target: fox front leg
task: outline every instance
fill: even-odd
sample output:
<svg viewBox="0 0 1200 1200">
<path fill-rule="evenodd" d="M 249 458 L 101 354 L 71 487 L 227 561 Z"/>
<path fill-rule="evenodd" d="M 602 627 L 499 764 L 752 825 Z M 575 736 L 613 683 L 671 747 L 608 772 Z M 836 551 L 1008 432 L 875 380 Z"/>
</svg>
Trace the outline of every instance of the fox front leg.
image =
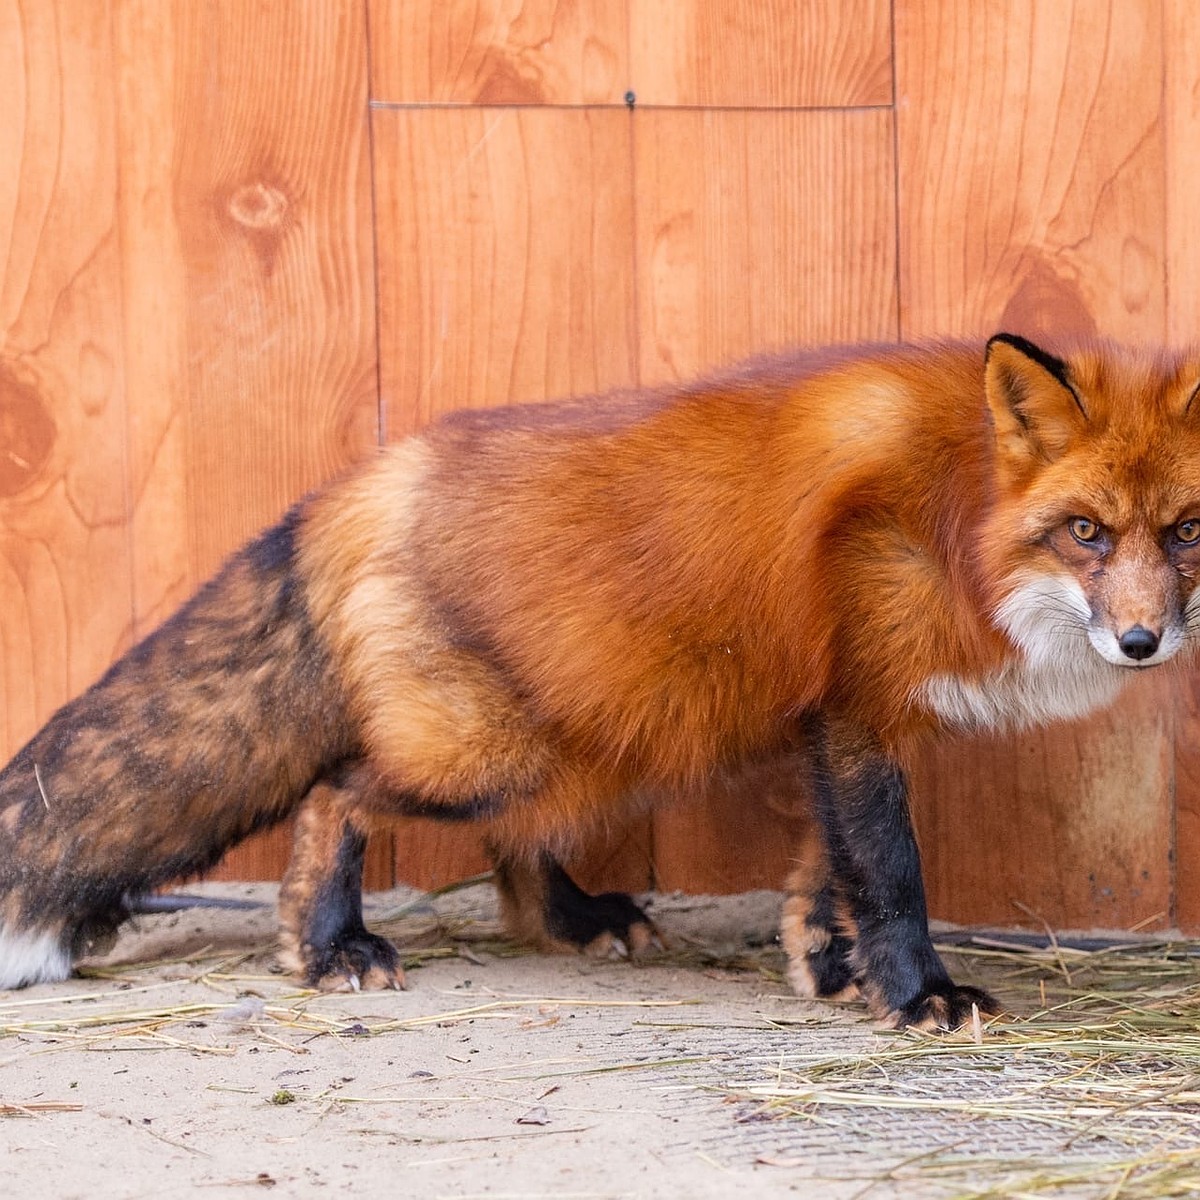
<svg viewBox="0 0 1200 1200">
<path fill-rule="evenodd" d="M 818 815 L 825 835 L 829 867 L 856 933 L 849 961 L 856 981 L 874 1016 L 895 1028 L 954 1029 L 970 1019 L 973 1005 L 987 1015 L 1001 1011 L 995 999 L 979 989 L 954 984 L 931 943 L 919 855 L 910 819 L 906 783 L 901 769 L 869 732 L 845 720 L 821 720 L 816 739 L 815 785 Z"/>
</svg>

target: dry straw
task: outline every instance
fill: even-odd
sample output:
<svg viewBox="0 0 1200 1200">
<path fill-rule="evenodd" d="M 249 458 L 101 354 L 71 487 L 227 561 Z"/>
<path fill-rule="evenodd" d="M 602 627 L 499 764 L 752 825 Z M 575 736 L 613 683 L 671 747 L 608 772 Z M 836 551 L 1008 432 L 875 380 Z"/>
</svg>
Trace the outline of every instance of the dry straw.
<svg viewBox="0 0 1200 1200">
<path fill-rule="evenodd" d="M 861 1180 L 867 1193 L 956 1197 L 1090 1196 L 1135 1200 L 1200 1194 L 1200 946 L 1180 941 L 1116 945 L 1082 951 L 1054 942 L 1043 950 L 982 937 L 969 946 L 942 946 L 956 976 L 988 986 L 1016 1010 L 1036 997 L 1038 1010 L 987 1022 L 951 1035 L 897 1034 L 848 1051 L 824 1052 L 818 1040 L 801 1052 L 778 1056 L 756 1077 L 749 1073 L 721 1085 L 727 1094 L 747 1103 L 748 1118 L 810 1127 L 815 1145 L 837 1142 L 841 1181 Z M 880 1170 L 880 1155 L 893 1159 Z"/>
</svg>

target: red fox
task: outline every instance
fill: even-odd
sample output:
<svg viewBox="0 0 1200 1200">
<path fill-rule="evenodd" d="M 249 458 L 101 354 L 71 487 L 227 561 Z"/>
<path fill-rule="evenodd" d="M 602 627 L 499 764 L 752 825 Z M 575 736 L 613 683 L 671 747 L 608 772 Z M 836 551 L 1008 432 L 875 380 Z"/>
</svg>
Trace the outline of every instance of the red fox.
<svg viewBox="0 0 1200 1200">
<path fill-rule="evenodd" d="M 313 986 L 400 986 L 397 952 L 362 923 L 361 868 L 366 830 L 398 814 L 477 823 L 485 833 L 510 929 L 544 949 L 644 950 L 657 936 L 647 916 L 625 894 L 586 895 L 559 860 L 588 828 L 627 816 L 633 805 L 698 789 L 713 772 L 777 760 L 789 771 L 814 771 L 822 845 L 795 880 L 783 928 L 796 987 L 823 996 L 858 987 L 876 1018 L 897 1026 L 952 1027 L 995 1001 L 950 979 L 932 946 L 902 764 L 912 740 L 936 730 L 1014 727 L 1082 714 L 1109 701 L 1134 672 L 1191 652 L 1200 615 L 1200 359 L 1085 346 L 1055 355 L 1004 333 L 984 345 L 882 347 L 763 360 L 704 383 L 575 402 L 454 413 L 299 503 L 80 697 L 63 706 L 0 773 L 0 988 L 58 979 L 126 915 L 129 898 L 207 868 L 244 836 L 296 813 L 296 847 L 279 899 L 285 960 Z"/>
</svg>

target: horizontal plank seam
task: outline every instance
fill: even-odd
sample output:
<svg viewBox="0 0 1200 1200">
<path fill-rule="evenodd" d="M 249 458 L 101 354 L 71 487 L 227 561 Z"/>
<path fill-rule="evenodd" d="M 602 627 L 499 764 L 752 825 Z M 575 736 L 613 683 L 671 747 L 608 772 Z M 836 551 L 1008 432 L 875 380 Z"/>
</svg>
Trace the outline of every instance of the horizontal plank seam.
<svg viewBox="0 0 1200 1200">
<path fill-rule="evenodd" d="M 519 110 L 592 111 L 602 109 L 623 110 L 631 106 L 618 102 L 604 102 L 573 104 L 553 103 L 509 104 L 484 104 L 445 101 L 429 102 L 398 102 L 372 99 L 369 103 L 370 109 L 378 111 L 394 111 L 420 109 L 443 110 Z M 806 105 L 784 106 L 758 105 L 682 105 L 637 103 L 634 107 L 638 111 L 667 111 L 780 112 L 891 112 L 895 106 L 891 104 L 859 105 Z"/>
</svg>

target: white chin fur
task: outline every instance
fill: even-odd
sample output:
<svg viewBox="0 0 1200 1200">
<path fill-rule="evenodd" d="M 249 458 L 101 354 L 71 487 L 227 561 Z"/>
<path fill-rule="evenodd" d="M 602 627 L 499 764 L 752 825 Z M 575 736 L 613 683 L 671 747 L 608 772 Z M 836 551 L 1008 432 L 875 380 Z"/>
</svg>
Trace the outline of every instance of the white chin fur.
<svg viewBox="0 0 1200 1200">
<path fill-rule="evenodd" d="M 71 975 L 72 957 L 61 944 L 61 937 L 57 932 L 43 931 L 12 931 L 0 924 L 0 991 L 38 983 L 61 981 Z"/>
</svg>

